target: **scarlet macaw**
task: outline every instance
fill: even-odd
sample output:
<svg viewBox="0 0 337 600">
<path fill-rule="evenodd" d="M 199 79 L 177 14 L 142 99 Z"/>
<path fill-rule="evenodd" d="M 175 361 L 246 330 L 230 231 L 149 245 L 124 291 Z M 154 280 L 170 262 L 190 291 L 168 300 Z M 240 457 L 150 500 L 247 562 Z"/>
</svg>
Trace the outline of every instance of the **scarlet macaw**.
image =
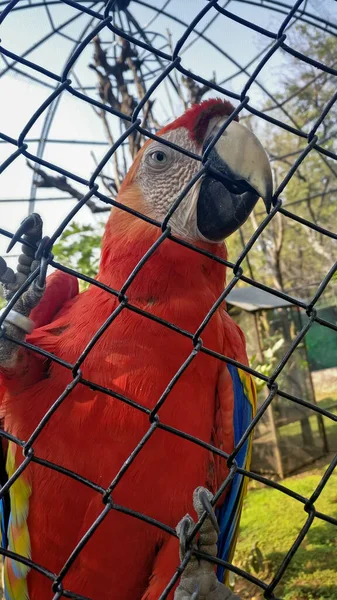
<svg viewBox="0 0 337 600">
<path fill-rule="evenodd" d="M 46 289 L 42 277 L 34 281 L 5 320 L 7 334 L 20 342 L 35 323 L 26 341 L 73 365 L 106 320 L 117 310 L 119 314 L 104 331 L 81 365 L 79 380 L 32 443 L 34 456 L 68 469 L 95 483 L 93 487 L 32 461 L 10 488 L 11 512 L 8 530 L 8 549 L 31 559 L 57 575 L 87 530 L 103 511 L 102 492 L 117 478 L 125 462 L 150 427 L 148 409 L 153 409 L 167 386 L 193 349 L 191 338 L 139 314 L 140 308 L 193 334 L 225 288 L 226 269 L 223 264 L 167 238 L 156 249 L 128 287 L 124 301 L 94 284 L 78 295 L 77 279 L 58 270 L 47 278 Z M 119 506 L 142 513 L 172 527 L 192 508 L 193 489 L 205 485 L 214 493 L 229 473 L 225 460 L 201 446 L 157 427 L 112 491 L 111 509 L 79 554 L 62 581 L 63 588 L 95 600 L 157 600 L 179 564 L 177 539 L 160 529 L 122 511 Z M 255 135 L 235 120 L 224 130 L 208 157 L 209 170 L 193 185 L 169 220 L 172 235 L 224 259 L 227 252 L 223 240 L 242 225 L 261 195 L 269 210 L 272 191 L 272 177 L 268 157 Z M 253 381 L 248 373 L 200 351 L 173 387 L 158 414 L 161 423 L 176 428 L 230 453 L 247 427 L 254 413 L 255 393 Z M 0 362 L 3 391 L 1 409 L 7 432 L 26 442 L 55 401 L 73 381 L 72 369 L 2 338 L 0 345 Z M 161 222 L 181 191 L 201 167 L 197 160 L 155 140 L 148 140 L 140 150 L 119 191 L 118 202 Z M 115 207 L 106 226 L 97 281 L 118 291 L 161 233 L 157 226 Z M 231 103 L 213 98 L 191 108 L 157 135 L 196 154 L 201 154 L 233 110 Z M 244 335 L 220 304 L 202 333 L 203 346 L 247 365 Z M 19 562 L 6 557 L 4 571 L 6 600 L 45 600 L 52 597 L 51 579 Z M 217 509 L 220 528 L 218 555 L 228 561 L 232 556 L 245 486 L 239 475 Z M 1 261 L 0 275 L 8 299 L 40 261 L 25 244 L 16 275 Z M 41 219 L 35 214 L 26 219 L 18 232 L 37 244 L 43 235 Z M 25 460 L 20 447 L 10 440 L 7 458 L 7 470 L 10 477 Z M 247 441 L 237 456 L 239 465 L 249 466 L 250 445 Z M 141 410 L 124 401 L 125 397 L 140 405 Z M 93 387 L 82 384 L 83 380 L 93 382 Z M 103 393 L 102 386 L 111 390 L 111 394 Z M 220 567 L 217 577 L 224 578 Z"/>
</svg>

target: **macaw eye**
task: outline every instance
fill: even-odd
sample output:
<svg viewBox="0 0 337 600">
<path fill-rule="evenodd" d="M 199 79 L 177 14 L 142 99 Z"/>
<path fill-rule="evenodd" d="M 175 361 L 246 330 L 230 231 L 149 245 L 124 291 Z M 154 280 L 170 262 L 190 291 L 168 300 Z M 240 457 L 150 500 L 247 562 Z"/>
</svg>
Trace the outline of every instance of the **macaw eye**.
<svg viewBox="0 0 337 600">
<path fill-rule="evenodd" d="M 161 150 L 157 150 L 148 155 L 151 165 L 157 168 L 163 167 L 167 164 L 168 158 L 168 157 L 165 151 Z"/>
<path fill-rule="evenodd" d="M 163 152 L 157 151 L 159 152 L 154 153 L 154 159 L 158 162 L 162 162 L 166 160 L 166 156 Z"/>
</svg>

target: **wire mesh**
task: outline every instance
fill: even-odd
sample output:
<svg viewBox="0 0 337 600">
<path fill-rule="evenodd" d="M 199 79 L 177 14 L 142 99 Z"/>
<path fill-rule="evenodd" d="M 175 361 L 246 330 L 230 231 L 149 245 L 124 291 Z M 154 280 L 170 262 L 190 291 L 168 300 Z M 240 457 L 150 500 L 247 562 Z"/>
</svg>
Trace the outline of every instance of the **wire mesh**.
<svg viewBox="0 0 337 600">
<path fill-rule="evenodd" d="M 87 346 L 72 365 L 49 352 L 23 341 L 20 345 L 60 365 L 71 374 L 72 379 L 44 416 L 28 440 L 19 439 L 4 431 L 0 432 L 2 437 L 15 443 L 23 452 L 24 460 L 0 492 L 2 498 L 30 463 L 36 463 L 47 469 L 59 472 L 91 489 L 102 498 L 102 511 L 72 552 L 59 573 L 53 573 L 35 561 L 2 548 L 0 552 L 37 571 L 49 580 L 54 600 L 63 597 L 85 599 L 75 591 L 64 588 L 64 579 L 85 546 L 98 528 L 102 528 L 110 511 L 118 511 L 160 529 L 172 536 L 176 536 L 176 531 L 165 523 L 116 503 L 113 497 L 116 487 L 157 430 L 161 430 L 204 448 L 226 461 L 230 473 L 215 495 L 214 503 L 228 487 L 236 474 L 258 481 L 303 504 L 306 520 L 271 581 L 267 583 L 240 568 L 219 559 L 211 559 L 260 587 L 266 599 L 275 600 L 275 589 L 314 521 L 319 519 L 337 526 L 337 518 L 321 512 L 315 506 L 337 463 L 335 456 L 311 496 L 307 498 L 281 484 L 239 467 L 235 458 L 277 395 L 336 422 L 336 415 L 319 406 L 279 388 L 278 380 L 287 363 L 313 324 L 337 332 L 337 325 L 317 316 L 316 306 L 337 269 L 337 262 L 324 274 L 310 301 L 305 301 L 282 291 L 271 288 L 245 274 L 242 266 L 246 257 L 261 235 L 278 213 L 336 241 L 337 234 L 298 215 L 282 206 L 282 195 L 288 183 L 308 155 L 314 151 L 336 162 L 337 155 L 321 143 L 318 130 L 337 99 L 337 92 L 333 95 L 308 133 L 255 108 L 250 103 L 249 90 L 266 64 L 280 49 L 326 73 L 337 76 L 337 69 L 303 54 L 287 44 L 287 28 L 294 19 L 299 18 L 331 32 L 335 26 L 326 20 L 312 16 L 306 9 L 306 1 L 298 0 L 291 6 L 281 2 L 268 4 L 285 16 L 277 31 L 259 26 L 220 6 L 216 0 L 209 0 L 186 28 L 172 52 L 155 47 L 146 36 L 136 36 L 125 30 L 118 21 L 112 0 L 100 9 L 93 3 L 62 0 L 65 4 L 91 17 L 93 25 L 75 46 L 62 72 L 57 73 L 2 46 L 0 52 L 12 69 L 28 68 L 31 77 L 38 78 L 42 75 L 53 91 L 32 115 L 16 140 L 1 131 L 0 138 L 13 147 L 13 151 L 0 167 L 1 174 L 20 156 L 86 187 L 87 191 L 58 226 L 44 252 L 41 267 L 36 269 L 9 302 L 0 319 L 2 337 L 10 340 L 3 321 L 20 296 L 48 265 L 71 274 L 113 296 L 118 300 L 118 306 L 94 335 Z M 302 138 L 306 144 L 273 195 L 273 208 L 260 224 L 234 264 L 173 235 L 170 226 L 170 219 L 190 188 L 206 172 L 208 148 L 203 156 L 198 156 L 166 140 L 165 144 L 199 162 L 200 168 L 197 174 L 179 195 L 162 222 L 149 218 L 103 193 L 98 182 L 103 168 L 125 141 L 136 132 L 146 138 L 163 140 L 142 124 L 142 110 L 160 84 L 172 76 L 174 70 L 208 87 L 222 97 L 231 98 L 237 104 L 234 111 L 221 128 L 221 133 L 243 109 L 261 119 Z M 49 460 L 39 457 L 35 449 L 38 438 L 75 388 L 80 385 L 107 395 L 148 416 L 148 430 L 113 479 L 109 487 L 105 488 Z M 161 418 L 161 408 L 169 401 L 170 391 L 200 353 L 219 361 L 233 365 L 266 382 L 269 392 L 242 438 L 230 455 L 222 450 L 164 422 Z M 169 383 L 152 410 L 119 393 L 84 378 L 81 368 L 84 361 L 102 336 L 122 311 L 129 311 L 159 324 L 163 330 L 169 329 L 191 341 L 190 354 Z M 204 346 L 202 339 L 204 329 L 228 294 L 241 281 L 271 293 L 304 311 L 309 318 L 269 376 Z M 164 240 L 189 248 L 227 266 L 234 276 L 196 331 L 187 331 L 131 303 L 127 295 L 129 287 Z M 79 211 L 93 198 L 119 210 L 128 212 L 158 229 L 159 237 L 130 274 L 120 289 L 115 289 L 55 261 L 52 252 L 53 245 Z M 36 154 L 32 153 L 27 141 L 30 131 L 40 116 L 55 110 L 55 104 L 63 94 L 70 94 L 82 101 L 127 122 L 128 126 L 98 164 L 91 177 L 87 179 L 43 158 L 43 140 Z M 72 70 L 77 60 L 98 34 L 104 30 L 108 30 L 156 58 L 151 82 L 145 94 L 136 104 L 131 116 L 88 95 L 72 79 Z M 261 55 L 253 73 L 247 73 L 246 83 L 238 95 L 225 87 L 226 80 L 220 85 L 186 69 L 182 62 L 182 53 L 195 31 L 202 31 L 205 15 L 239 23 L 242 27 L 254 30 L 271 42 L 269 46 Z M 190 550 L 159 599 L 167 598 L 195 550 Z M 20 0 L 13 0 L 5 5 L 0 17 L 0 24 L 20 5 Z M 14 234 L 1 227 L 0 234 L 11 240 Z"/>
</svg>

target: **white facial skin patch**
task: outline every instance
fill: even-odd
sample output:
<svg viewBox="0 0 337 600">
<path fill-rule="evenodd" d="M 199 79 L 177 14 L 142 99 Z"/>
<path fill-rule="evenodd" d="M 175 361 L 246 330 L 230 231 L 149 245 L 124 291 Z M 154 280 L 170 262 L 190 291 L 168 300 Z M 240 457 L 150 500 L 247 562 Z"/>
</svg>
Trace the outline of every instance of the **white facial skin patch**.
<svg viewBox="0 0 337 600">
<path fill-rule="evenodd" d="M 137 183 L 141 187 L 147 207 L 151 215 L 160 221 L 164 219 L 172 205 L 184 188 L 202 167 L 200 162 L 154 140 L 144 152 L 137 176 Z M 197 228 L 197 220 L 196 207 L 201 181 L 200 179 L 186 195 L 170 219 L 169 224 L 174 235 L 193 241 L 202 238 Z M 196 154 L 200 153 L 200 149 L 190 137 L 186 128 L 179 128 L 163 135 L 164 138 Z"/>
</svg>

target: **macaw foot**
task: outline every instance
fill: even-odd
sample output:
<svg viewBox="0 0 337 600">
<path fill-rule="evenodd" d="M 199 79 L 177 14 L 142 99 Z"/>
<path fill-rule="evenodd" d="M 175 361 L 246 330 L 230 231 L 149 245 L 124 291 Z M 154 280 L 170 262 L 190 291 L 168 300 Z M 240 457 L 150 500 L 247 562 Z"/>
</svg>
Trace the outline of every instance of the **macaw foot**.
<svg viewBox="0 0 337 600">
<path fill-rule="evenodd" d="M 34 270 L 40 266 L 43 253 L 49 242 L 49 238 L 42 238 L 42 229 L 43 225 L 41 217 L 34 213 L 24 219 L 11 241 L 8 248 L 8 253 L 21 237 L 24 241 L 18 261 L 16 272 L 7 266 L 6 261 L 0 256 L 0 281 L 5 299 L 9 302 Z M 0 367 L 4 369 L 12 369 L 16 363 L 19 347 L 14 341 L 23 342 L 27 333 L 31 333 L 34 327 L 34 323 L 29 317 L 31 311 L 40 301 L 45 291 L 46 264 L 44 268 L 40 268 L 40 273 L 18 299 L 4 320 L 3 325 L 7 335 L 12 339 L 8 340 L 4 337 L 0 337 Z M 1 314 L 5 309 L 0 312 L 0 320 Z"/>
<path fill-rule="evenodd" d="M 214 563 L 204 560 L 192 555 L 192 556 L 181 576 L 180 583 L 175 593 L 174 600 L 240 600 L 238 596 L 234 595 L 226 586 L 219 582 L 215 574 Z M 199 520 L 206 510 L 208 515 L 200 528 L 198 542 L 194 545 L 199 551 L 207 554 L 213 557 L 217 557 L 217 541 L 219 530 L 218 524 L 211 504 L 212 494 L 206 489 L 202 487 L 198 487 L 193 494 L 193 504 Z M 188 514 L 178 523 L 177 530 L 180 542 L 180 558 L 182 561 L 186 553 L 186 541 L 195 525 L 193 520 Z"/>
</svg>

